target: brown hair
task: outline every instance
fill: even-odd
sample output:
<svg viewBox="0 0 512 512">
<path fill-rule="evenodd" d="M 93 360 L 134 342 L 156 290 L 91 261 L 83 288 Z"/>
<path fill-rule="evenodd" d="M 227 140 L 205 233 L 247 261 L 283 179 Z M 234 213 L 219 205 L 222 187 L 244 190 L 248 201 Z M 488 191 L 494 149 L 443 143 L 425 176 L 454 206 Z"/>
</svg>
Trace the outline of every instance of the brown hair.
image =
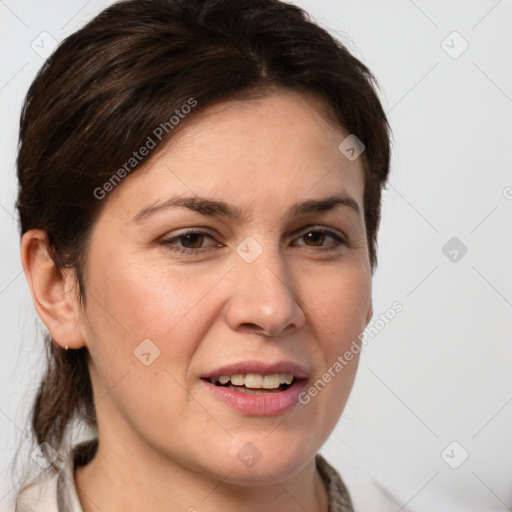
<svg viewBox="0 0 512 512">
<path fill-rule="evenodd" d="M 150 134 L 192 98 L 197 103 L 189 117 L 196 116 L 205 108 L 221 101 L 261 96 L 276 88 L 315 95 L 327 107 L 334 122 L 366 144 L 363 159 L 365 167 L 364 211 L 371 270 L 376 266 L 376 244 L 380 215 L 381 190 L 387 180 L 390 157 L 390 129 L 375 89 L 377 83 L 369 69 L 298 7 L 275 0 L 128 0 L 113 4 L 62 42 L 44 64 L 28 91 L 21 115 L 17 164 L 19 187 L 17 206 L 21 222 L 21 234 L 35 227 L 46 232 L 51 255 L 59 269 L 72 268 L 76 271 L 80 303 L 85 301 L 84 267 L 89 233 L 105 201 L 98 200 L 94 191 L 102 188 L 147 140 Z M 96 422 L 91 383 L 87 367 L 87 349 L 64 351 L 46 334 L 47 367 L 31 411 L 31 424 L 36 444 L 47 442 L 58 452 L 74 419 L 95 428 Z M 151 156 L 173 135 L 170 129 L 163 134 Z M 47 471 L 54 472 L 58 469 L 53 463 Z"/>
</svg>

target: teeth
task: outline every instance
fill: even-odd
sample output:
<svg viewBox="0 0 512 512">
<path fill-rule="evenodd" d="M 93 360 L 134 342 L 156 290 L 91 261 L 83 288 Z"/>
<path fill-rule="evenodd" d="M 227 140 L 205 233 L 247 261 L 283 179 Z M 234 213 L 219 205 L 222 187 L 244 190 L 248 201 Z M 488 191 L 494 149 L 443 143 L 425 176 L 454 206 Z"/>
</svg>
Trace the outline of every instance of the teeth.
<svg viewBox="0 0 512 512">
<path fill-rule="evenodd" d="M 291 383 L 293 379 L 293 375 L 289 374 L 279 374 L 280 382 L 282 384 L 291 384 Z"/>
<path fill-rule="evenodd" d="M 290 385 L 295 377 L 291 374 L 281 374 L 263 375 L 252 373 L 246 374 L 238 374 L 229 376 L 227 375 L 222 375 L 215 379 L 213 378 L 209 380 L 215 384 L 217 381 L 224 385 L 231 381 L 231 384 L 237 386 L 246 386 L 247 388 L 258 389 L 277 389 L 280 385 L 285 384 Z"/>
<path fill-rule="evenodd" d="M 262 382 L 262 387 L 266 389 L 274 389 L 279 387 L 281 383 L 280 382 L 279 374 L 274 374 L 272 375 L 268 375 L 263 377 Z"/>
<path fill-rule="evenodd" d="M 231 383 L 234 385 L 244 386 L 244 375 L 241 374 L 231 375 Z"/>
<path fill-rule="evenodd" d="M 263 380 L 263 376 L 258 374 L 248 373 L 250 374 L 246 374 L 244 383 L 246 387 L 251 388 L 262 388 Z"/>
</svg>

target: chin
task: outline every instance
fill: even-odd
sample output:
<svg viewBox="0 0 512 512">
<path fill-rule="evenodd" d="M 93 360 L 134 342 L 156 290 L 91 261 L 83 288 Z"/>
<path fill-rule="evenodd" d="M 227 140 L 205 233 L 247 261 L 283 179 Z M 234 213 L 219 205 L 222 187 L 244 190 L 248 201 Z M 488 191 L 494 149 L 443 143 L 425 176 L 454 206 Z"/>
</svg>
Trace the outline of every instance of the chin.
<svg viewBox="0 0 512 512">
<path fill-rule="evenodd" d="M 230 450 L 230 456 L 221 461 L 219 472 L 223 475 L 229 474 L 225 481 L 237 485 L 252 486 L 271 485 L 279 481 L 284 481 L 290 478 L 314 457 L 314 453 L 308 458 L 303 446 L 288 447 L 280 443 L 279 447 L 272 446 L 272 443 L 265 443 L 265 437 L 258 444 L 257 436 L 253 436 L 254 442 L 249 441 L 241 443 L 241 448 L 239 443 Z"/>
</svg>

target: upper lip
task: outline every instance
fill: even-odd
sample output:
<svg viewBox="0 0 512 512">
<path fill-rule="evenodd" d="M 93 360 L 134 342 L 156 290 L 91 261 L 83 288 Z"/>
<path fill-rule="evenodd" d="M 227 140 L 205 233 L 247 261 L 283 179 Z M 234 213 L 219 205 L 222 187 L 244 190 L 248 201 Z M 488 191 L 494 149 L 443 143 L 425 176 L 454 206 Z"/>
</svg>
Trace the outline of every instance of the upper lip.
<svg viewBox="0 0 512 512">
<path fill-rule="evenodd" d="M 200 377 L 206 379 L 218 378 L 223 375 L 230 375 L 253 373 L 264 375 L 281 374 L 290 374 L 299 379 L 303 379 L 308 378 L 308 371 L 300 364 L 289 361 L 280 361 L 271 363 L 254 360 L 250 360 L 230 364 L 208 372 Z"/>
</svg>

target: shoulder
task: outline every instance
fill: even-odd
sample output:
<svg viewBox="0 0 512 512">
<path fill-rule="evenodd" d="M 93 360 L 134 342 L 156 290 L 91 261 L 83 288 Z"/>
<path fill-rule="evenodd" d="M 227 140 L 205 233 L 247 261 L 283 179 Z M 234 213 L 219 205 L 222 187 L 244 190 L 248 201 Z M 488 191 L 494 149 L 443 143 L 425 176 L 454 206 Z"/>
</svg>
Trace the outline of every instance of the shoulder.
<svg viewBox="0 0 512 512">
<path fill-rule="evenodd" d="M 41 477 L 37 478 L 30 487 L 27 488 L 20 497 L 19 505 L 20 509 L 16 509 L 14 503 L 12 506 L 11 511 L 19 510 L 23 512 L 58 512 L 57 498 L 56 494 L 57 482 L 57 474 L 55 476 L 42 480 Z"/>
<path fill-rule="evenodd" d="M 83 512 L 77 494 L 74 473 L 76 467 L 86 463 L 93 457 L 97 447 L 97 439 L 90 439 L 76 444 L 68 451 L 66 456 L 58 473 L 51 477 L 41 474 L 32 481 L 32 485 L 25 490 L 20 498 L 19 507 L 19 512 Z M 13 512 L 15 508 L 14 503 L 12 507 Z"/>
<path fill-rule="evenodd" d="M 331 502 L 329 512 L 395 512 L 399 509 L 403 512 L 415 512 L 408 507 L 404 508 L 402 503 L 388 490 L 363 470 L 347 464 L 342 464 L 339 471 L 329 464 L 321 454 L 316 454 L 316 461 L 317 467 L 326 484 Z"/>
<path fill-rule="evenodd" d="M 329 496 L 329 512 L 354 512 L 351 498 L 347 488 L 336 469 L 328 463 L 324 457 L 320 454 L 316 454 L 315 460 L 316 462 L 316 466 L 324 482 Z"/>
</svg>

